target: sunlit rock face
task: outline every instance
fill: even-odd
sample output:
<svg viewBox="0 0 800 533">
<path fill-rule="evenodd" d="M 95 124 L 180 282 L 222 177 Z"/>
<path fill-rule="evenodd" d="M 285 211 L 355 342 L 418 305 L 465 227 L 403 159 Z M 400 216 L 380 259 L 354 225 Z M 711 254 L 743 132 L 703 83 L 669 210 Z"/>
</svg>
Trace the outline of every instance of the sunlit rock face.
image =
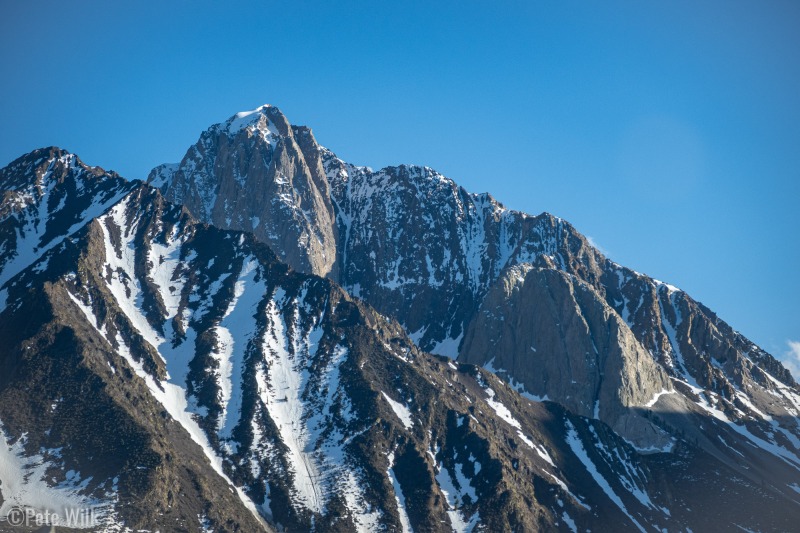
<svg viewBox="0 0 800 533">
<path fill-rule="evenodd" d="M 177 165 L 163 165 L 153 170 L 148 179 L 153 185 L 160 187 L 166 198 L 185 207 L 201 220 L 223 227 L 251 232 L 278 252 L 282 260 L 299 271 L 336 277 L 336 228 L 327 179 L 322 168 L 317 146 L 309 129 L 293 128 L 276 107 L 264 106 L 251 112 L 239 113 L 223 123 L 210 127 Z"/>
<path fill-rule="evenodd" d="M 575 413 L 605 420 L 621 434 L 643 448 L 662 448 L 670 442 L 668 436 L 644 418 L 632 413 L 629 407 L 644 406 L 661 391 L 673 389 L 668 375 L 639 343 L 625 323 L 588 284 L 557 270 L 524 264 L 509 268 L 489 291 L 476 318 L 469 326 L 460 358 L 467 362 L 486 366 L 508 379 L 521 390 L 542 398 L 556 399 Z"/>
</svg>

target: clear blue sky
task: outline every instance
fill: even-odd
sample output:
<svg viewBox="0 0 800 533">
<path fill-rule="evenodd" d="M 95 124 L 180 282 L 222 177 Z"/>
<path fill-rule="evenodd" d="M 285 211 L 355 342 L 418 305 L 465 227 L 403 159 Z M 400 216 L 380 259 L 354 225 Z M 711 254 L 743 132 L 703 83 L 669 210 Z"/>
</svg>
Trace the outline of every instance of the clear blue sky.
<svg viewBox="0 0 800 533">
<path fill-rule="evenodd" d="M 789 353 L 788 341 L 800 338 L 800 1 L 462 2 L 117 2 L 0 2 L 0 166 L 35 148 L 54 144 L 75 152 L 88 163 L 113 169 L 130 178 L 143 178 L 155 164 L 178 161 L 204 128 L 239 111 L 267 103 L 278 105 L 293 123 L 311 125 L 319 141 L 350 162 L 378 167 L 404 162 L 433 166 L 472 191 L 489 191 L 509 207 L 533 213 L 547 211 L 569 220 L 617 261 L 685 289 L 740 331 L 779 357 Z"/>
</svg>

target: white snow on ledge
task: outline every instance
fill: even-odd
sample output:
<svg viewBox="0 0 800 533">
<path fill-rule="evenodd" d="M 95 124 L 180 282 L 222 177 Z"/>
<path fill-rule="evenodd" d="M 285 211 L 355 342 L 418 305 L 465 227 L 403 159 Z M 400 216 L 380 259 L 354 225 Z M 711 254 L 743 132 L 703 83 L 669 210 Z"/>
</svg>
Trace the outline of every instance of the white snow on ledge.
<svg viewBox="0 0 800 533">
<path fill-rule="evenodd" d="M 463 331 L 455 338 L 447 338 L 439 342 L 431 349 L 430 353 L 438 355 L 442 355 L 455 360 L 458 355 L 458 348 L 464 335 Z"/>
<path fill-rule="evenodd" d="M 665 389 L 656 393 L 652 399 L 645 404 L 645 407 L 653 407 L 657 402 L 661 396 L 676 393 L 676 390 L 669 390 Z"/>
<path fill-rule="evenodd" d="M 395 461 L 394 452 L 391 452 L 388 457 L 389 468 L 386 470 L 394 490 L 402 532 L 405 533 L 413 533 L 413 531 L 407 511 L 406 499 L 399 483 L 394 473 L 393 469 Z"/>
<path fill-rule="evenodd" d="M 673 293 L 674 292 L 684 292 L 679 289 L 679 288 L 675 286 L 654 278 L 651 278 L 655 284 L 659 287 L 664 286 L 667 290 L 669 294 Z"/>
<path fill-rule="evenodd" d="M 411 414 L 408 408 L 404 405 L 391 399 L 384 391 L 382 394 L 393 410 L 397 416 L 402 422 L 406 429 L 411 429 L 413 426 L 413 422 L 411 418 Z"/>
<path fill-rule="evenodd" d="M 536 450 L 541 455 L 542 455 L 536 447 L 532 440 L 523 433 L 521 423 L 516 419 L 513 416 L 506 406 L 499 401 L 495 400 L 494 401 L 495 393 L 489 386 L 485 389 L 489 398 L 486 399 L 487 404 L 492 408 L 499 417 L 517 430 L 517 434 L 522 441 L 532 449 Z"/>
</svg>

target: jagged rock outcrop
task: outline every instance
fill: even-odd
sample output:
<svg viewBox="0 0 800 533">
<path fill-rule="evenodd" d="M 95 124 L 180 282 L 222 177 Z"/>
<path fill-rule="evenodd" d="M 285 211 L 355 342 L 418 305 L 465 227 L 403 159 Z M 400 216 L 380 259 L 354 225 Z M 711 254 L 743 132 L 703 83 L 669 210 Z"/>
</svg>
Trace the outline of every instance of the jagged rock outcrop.
<svg viewBox="0 0 800 533">
<path fill-rule="evenodd" d="M 352 292 L 370 302 L 381 312 L 398 319 L 422 348 L 456 358 L 465 331 L 490 287 L 507 266 L 550 256 L 566 271 L 591 275 L 597 270 L 595 253 L 581 253 L 582 243 L 563 221 L 548 214 L 533 217 L 506 209 L 488 194 L 471 194 L 428 167 L 389 167 L 376 172 L 344 163 L 329 151 L 323 151 L 323 157 L 337 211 L 342 262 L 339 281 Z M 573 254 L 562 254 L 562 246 L 574 250 Z"/>
</svg>

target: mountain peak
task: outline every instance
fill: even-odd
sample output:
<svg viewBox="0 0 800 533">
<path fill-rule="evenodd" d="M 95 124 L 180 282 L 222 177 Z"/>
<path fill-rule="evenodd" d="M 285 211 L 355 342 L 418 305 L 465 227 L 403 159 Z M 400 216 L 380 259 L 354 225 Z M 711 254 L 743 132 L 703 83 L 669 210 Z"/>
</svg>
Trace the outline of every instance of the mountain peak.
<svg viewBox="0 0 800 533">
<path fill-rule="evenodd" d="M 75 157 L 64 150 L 57 147 L 52 146 L 36 149 L 19 157 L 13 161 L 6 167 L 0 171 L 0 190 L 17 190 L 28 187 L 39 181 L 42 176 L 43 172 L 36 172 L 36 169 L 44 165 L 45 170 L 54 160 L 67 160 L 70 156 Z"/>
<path fill-rule="evenodd" d="M 289 134 L 290 126 L 288 121 L 278 108 L 269 104 L 265 104 L 252 110 L 238 112 L 222 123 L 214 125 L 209 130 L 224 133 L 230 137 L 234 137 L 243 131 L 248 131 L 252 133 L 258 132 L 266 141 L 270 135 L 279 136 L 285 136 Z"/>
<path fill-rule="evenodd" d="M 99 215 L 139 182 L 126 180 L 112 172 L 106 172 L 102 168 L 85 165 L 76 155 L 56 147 L 48 147 L 35 150 L 19 158 L 0 171 L 0 268 L 0 286 L 43 256 L 48 251 L 85 225 L 87 219 Z"/>
<path fill-rule="evenodd" d="M 119 177 L 116 173 L 84 164 L 78 156 L 64 149 L 54 146 L 36 149 L 19 157 L 4 168 L 0 170 L 0 191 L 17 191 L 28 190 L 32 192 L 36 189 L 44 186 L 44 180 L 51 179 L 62 179 L 74 169 L 96 179 L 104 179 L 111 176 Z"/>
</svg>

